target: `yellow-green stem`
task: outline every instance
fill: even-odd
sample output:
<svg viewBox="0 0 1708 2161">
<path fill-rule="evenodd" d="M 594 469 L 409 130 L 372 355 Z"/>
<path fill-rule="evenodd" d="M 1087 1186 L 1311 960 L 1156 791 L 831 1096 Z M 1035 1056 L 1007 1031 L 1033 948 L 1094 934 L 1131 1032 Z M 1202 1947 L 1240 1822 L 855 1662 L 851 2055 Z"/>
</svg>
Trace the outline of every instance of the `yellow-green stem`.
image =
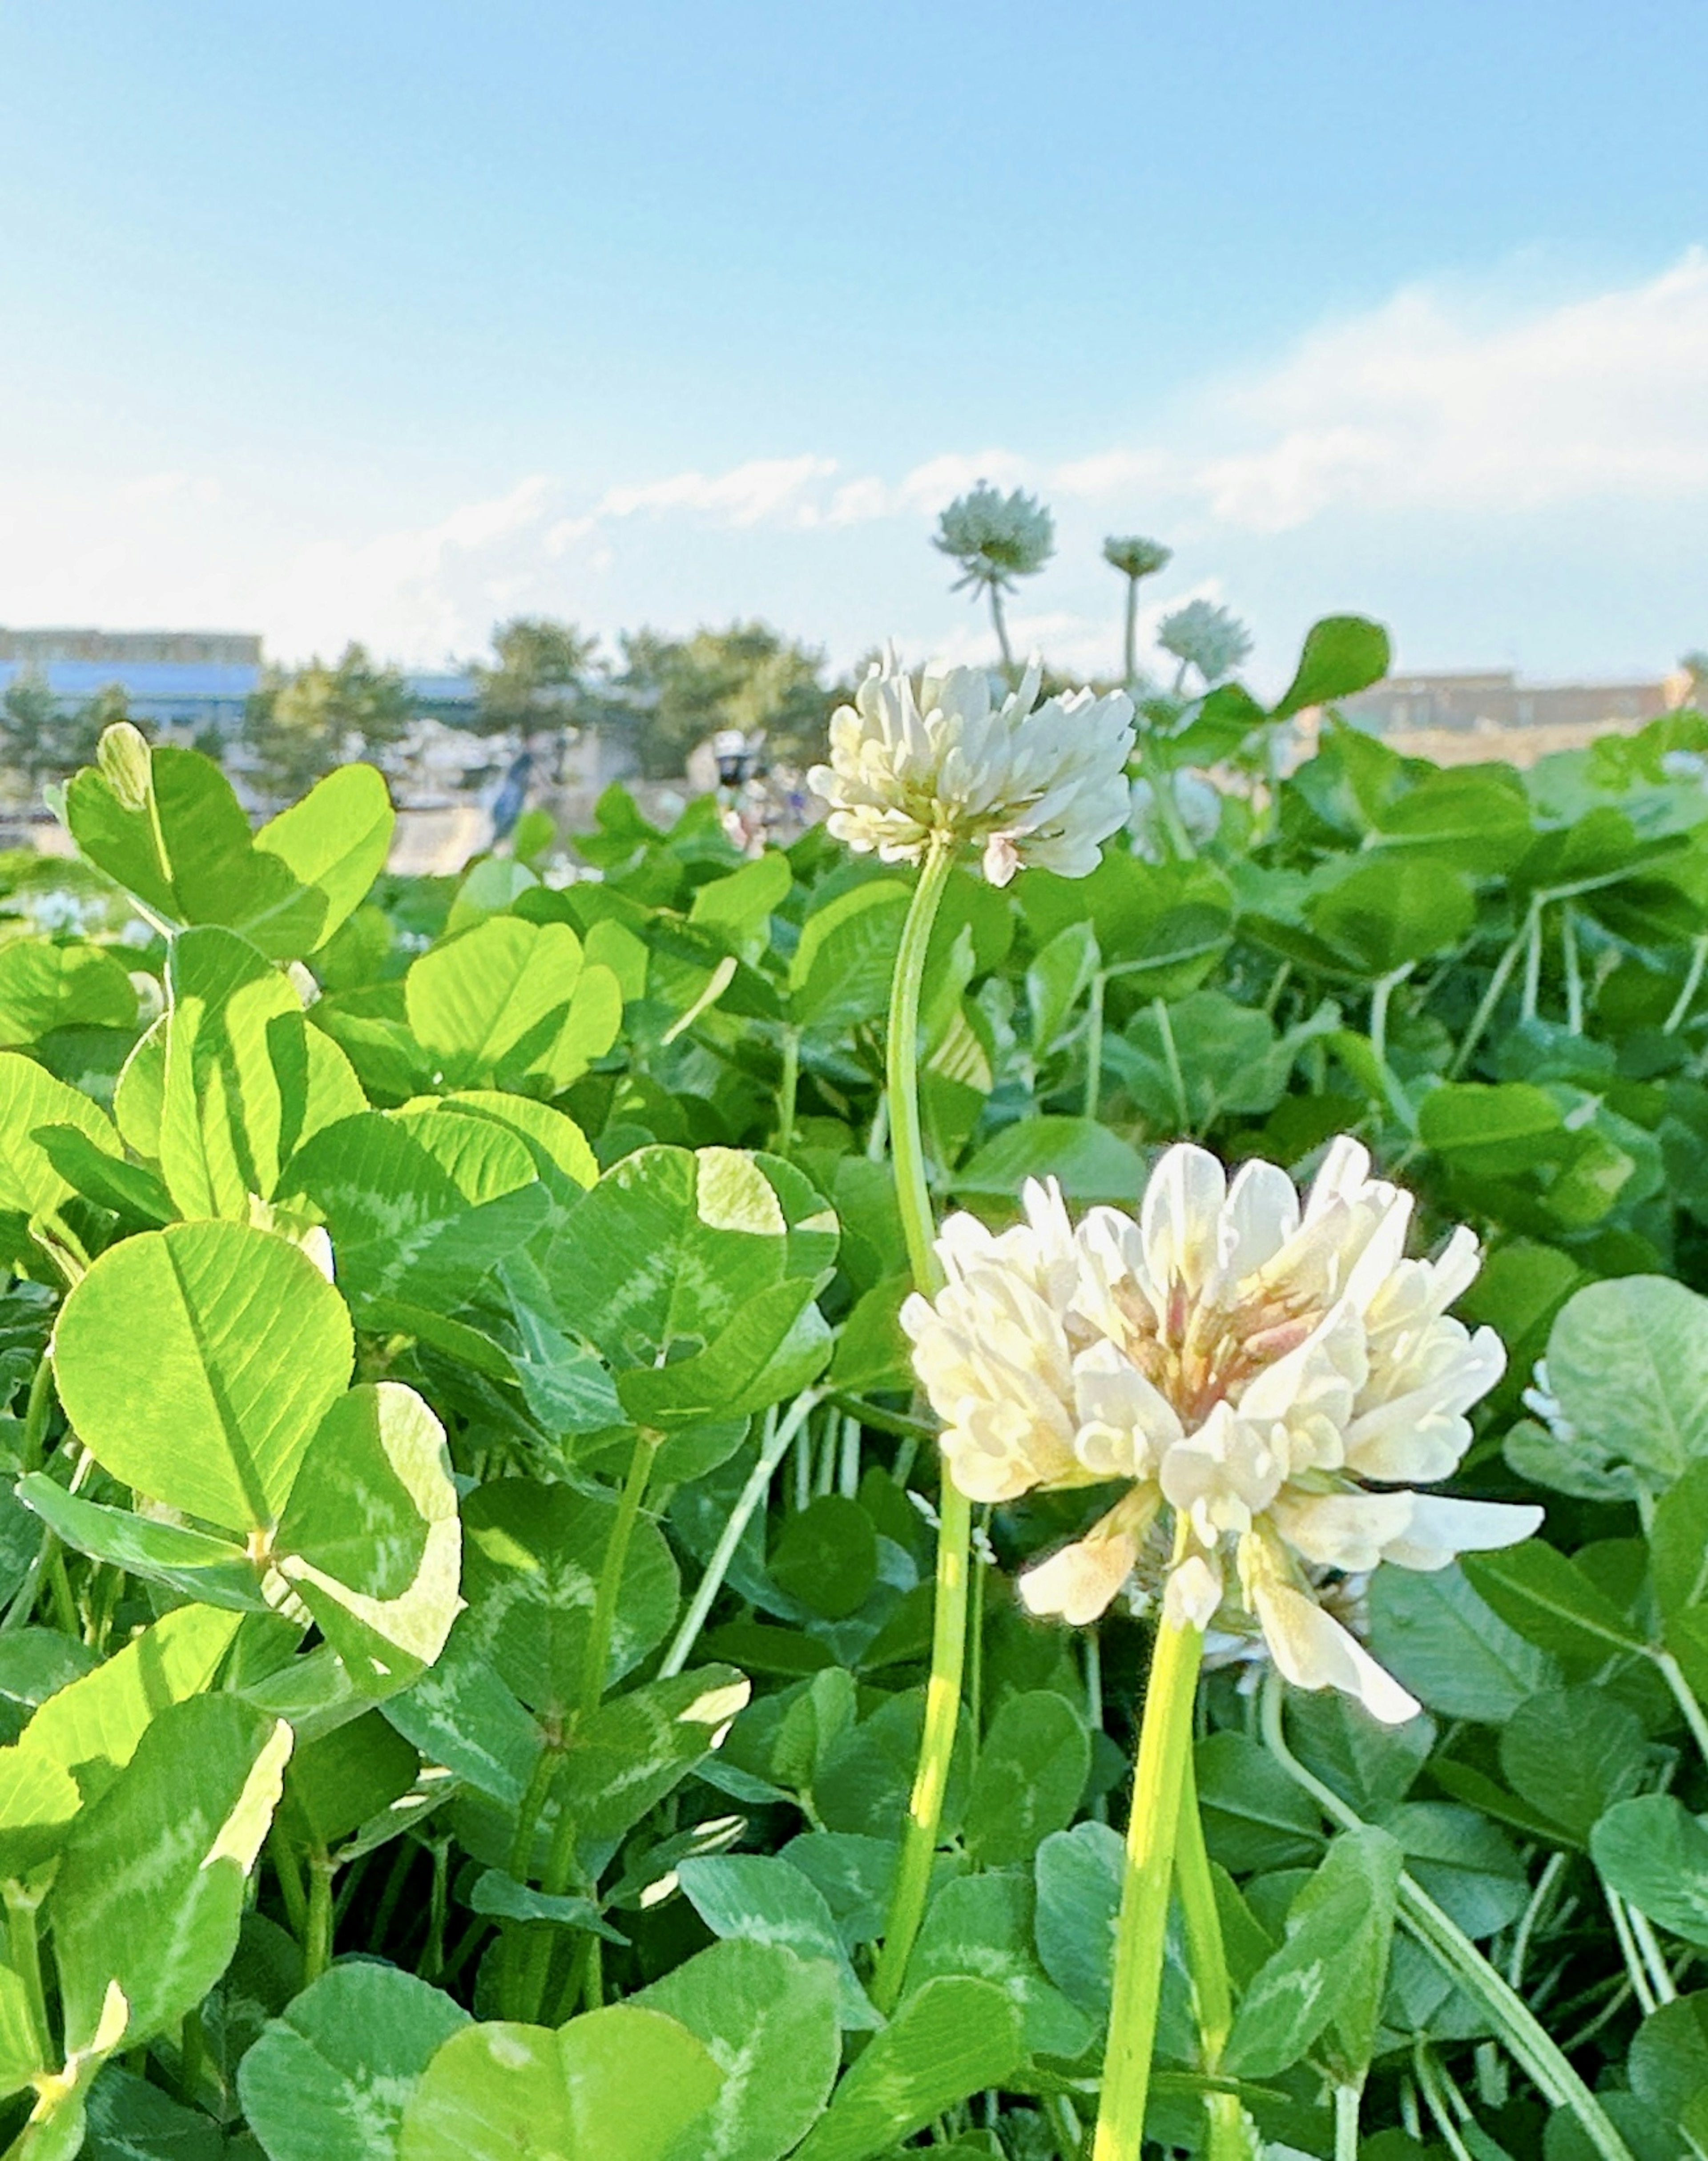
<svg viewBox="0 0 1708 2161">
<path fill-rule="evenodd" d="M 924 972 L 933 927 L 954 857 L 953 838 L 940 833 L 930 841 L 898 948 L 889 1010 L 886 1072 L 890 1147 L 899 1209 L 911 1272 L 917 1288 L 929 1296 L 940 1287 L 942 1279 L 934 1251 L 935 1226 L 924 1167 L 918 1083 L 919 1026 Z"/>
<path fill-rule="evenodd" d="M 1090 2161 L 1139 2161 L 1159 2004 L 1171 1887 L 1184 1794 L 1190 1773 L 1193 1714 L 1203 1638 L 1197 1628 L 1164 1622 L 1158 1629 L 1140 1729 L 1117 1941 L 1111 2014 L 1101 2100 Z"/>
<path fill-rule="evenodd" d="M 921 1742 L 883 1942 L 873 1981 L 873 1999 L 886 2014 L 899 2001 L 909 1961 L 924 1913 L 958 1723 L 966 1638 L 971 1505 L 946 1476 L 941 1481 L 931 1664 Z M 918 1087 L 919 1024 L 921 990 L 932 929 L 953 860 L 953 838 L 938 834 L 930 844 L 898 950 L 889 1013 L 886 1096 L 897 1196 L 914 1282 L 924 1295 L 935 1293 L 944 1281 L 935 1251 L 935 1220 L 925 1172 Z"/>
</svg>

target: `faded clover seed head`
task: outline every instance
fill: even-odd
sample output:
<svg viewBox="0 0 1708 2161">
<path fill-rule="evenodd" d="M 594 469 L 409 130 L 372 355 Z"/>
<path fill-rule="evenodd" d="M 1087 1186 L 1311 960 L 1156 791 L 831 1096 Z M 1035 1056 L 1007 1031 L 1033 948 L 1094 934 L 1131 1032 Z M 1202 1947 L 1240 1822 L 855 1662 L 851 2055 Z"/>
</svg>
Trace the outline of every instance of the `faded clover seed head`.
<svg viewBox="0 0 1708 2161">
<path fill-rule="evenodd" d="M 1035 497 L 1018 488 L 1008 495 L 982 481 L 970 492 L 956 499 L 941 513 L 933 545 L 960 564 L 963 575 L 956 587 L 985 586 L 1011 586 L 1014 578 L 1039 572 L 1054 553 L 1054 523 L 1050 512 Z"/>
<path fill-rule="evenodd" d="M 1109 536 L 1103 544 L 1103 555 L 1111 566 L 1135 580 L 1156 574 L 1166 567 L 1173 559 L 1174 550 L 1160 542 L 1142 536 Z"/>
<path fill-rule="evenodd" d="M 1125 822 L 1130 803 L 1125 768 L 1133 742 L 1132 701 L 1121 691 L 1099 696 L 1088 689 L 1038 702 L 1041 674 L 1034 658 L 1018 688 L 993 703 L 989 677 L 981 669 L 962 667 L 923 677 L 917 688 L 891 652 L 860 686 L 854 706 L 840 708 L 830 722 L 831 763 L 812 768 L 809 785 L 831 805 L 830 831 L 859 852 L 876 851 L 886 862 L 919 862 L 935 836 L 982 848 L 984 873 L 992 885 L 1005 885 L 1022 866 L 1039 866 L 1077 878 L 1096 867 L 1100 843 Z"/>
<path fill-rule="evenodd" d="M 1207 685 L 1225 679 L 1247 658 L 1252 648 L 1252 638 L 1243 624 L 1230 611 L 1201 597 L 1185 604 L 1164 618 L 1158 628 L 1158 644 L 1175 658 L 1195 669 Z"/>
<path fill-rule="evenodd" d="M 1024 1222 L 996 1235 L 966 1213 L 946 1221 L 937 1245 L 948 1283 L 933 1301 L 915 1294 L 902 1310 L 916 1370 L 940 1419 L 948 1475 L 973 1500 L 1006 1502 L 1032 1490 L 1126 1481 L 1126 1491 L 1092 1528 L 1022 1576 L 1028 1607 L 1082 1624 L 1100 1616 L 1138 1570 L 1169 1621 L 1260 1638 L 1284 1678 L 1301 1687 L 1339 1687 L 1392 1723 L 1418 1708 L 1330 1609 L 1357 1600 L 1357 1580 L 1386 1560 L 1409 1569 L 1437 1570 L 1461 1551 L 1502 1548 L 1534 1533 L 1542 1511 L 1417 1492 L 1455 1470 L 1471 1439 L 1466 1412 L 1500 1379 L 1506 1356 L 1492 1330 L 1469 1330 L 1445 1311 L 1476 1277 L 1481 1257 L 1474 1235 L 1461 1226 L 1433 1261 L 1405 1258 L 1411 1196 L 1372 1175 L 1367 1150 L 1346 1137 L 1336 1141 L 1304 1200 L 1282 1169 L 1248 1162 L 1230 1183 L 1216 1158 L 1188 1143 L 1168 1149 L 1150 1177 L 1137 1219 L 1103 1206 L 1073 1225 L 1054 1183 L 1027 1185 Z"/>
</svg>

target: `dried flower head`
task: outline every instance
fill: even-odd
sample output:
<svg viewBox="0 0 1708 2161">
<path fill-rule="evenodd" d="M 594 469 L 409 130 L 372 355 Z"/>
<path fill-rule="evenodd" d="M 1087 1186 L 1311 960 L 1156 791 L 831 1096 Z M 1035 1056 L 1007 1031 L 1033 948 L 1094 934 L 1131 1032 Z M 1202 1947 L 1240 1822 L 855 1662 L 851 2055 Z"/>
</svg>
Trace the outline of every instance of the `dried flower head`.
<svg viewBox="0 0 1708 2161">
<path fill-rule="evenodd" d="M 937 1247 L 949 1280 L 935 1300 L 913 1296 L 902 1311 L 919 1374 L 941 1420 L 948 1475 L 972 1499 L 1004 1502 L 1033 1489 L 1126 1481 L 1127 1489 L 1093 1528 L 1022 1577 L 1029 1609 L 1083 1623 L 1102 1613 L 1159 1538 L 1166 1549 L 1165 1618 L 1259 1634 L 1285 1678 L 1304 1687 L 1338 1686 L 1392 1722 L 1418 1708 L 1324 1602 L 1333 1586 L 1388 1560 L 1413 1570 L 1443 1567 L 1459 1552 L 1506 1546 L 1534 1531 L 1540 1510 L 1417 1492 L 1455 1471 L 1471 1439 L 1466 1413 L 1501 1377 L 1505 1352 L 1492 1330 L 1471 1332 L 1445 1312 L 1477 1273 L 1477 1241 L 1461 1227 L 1434 1261 L 1404 1257 L 1411 1197 L 1372 1175 L 1366 1150 L 1337 1139 L 1303 1202 L 1284 1171 L 1249 1162 L 1230 1183 L 1216 1158 L 1191 1144 L 1168 1149 L 1150 1178 L 1138 1219 L 1100 1207 L 1075 1226 L 1054 1184 L 1027 1185 L 1024 1222 L 997 1235 L 966 1214 L 946 1221 Z"/>
<path fill-rule="evenodd" d="M 1036 865 L 1078 877 L 1096 867 L 1099 844 L 1124 823 L 1130 803 L 1124 768 L 1133 745 L 1132 703 L 1121 691 L 1098 696 L 1088 689 L 1039 702 L 1040 669 L 1034 659 L 1018 690 L 993 704 L 989 679 L 982 669 L 956 668 L 914 685 L 891 653 L 859 688 L 854 706 L 839 709 L 830 724 L 831 763 L 812 768 L 809 784 L 831 805 L 830 831 L 859 851 L 876 851 L 886 862 L 919 861 L 935 836 L 982 847 L 985 874 L 992 884 L 1005 885 L 1022 865 Z"/>
<path fill-rule="evenodd" d="M 1035 497 L 1018 488 L 1007 495 L 982 480 L 970 492 L 954 500 L 941 513 L 933 545 L 960 564 L 963 575 L 955 589 L 992 586 L 1010 589 L 1015 578 L 1039 572 L 1054 553 L 1054 521 L 1049 510 Z"/>
</svg>

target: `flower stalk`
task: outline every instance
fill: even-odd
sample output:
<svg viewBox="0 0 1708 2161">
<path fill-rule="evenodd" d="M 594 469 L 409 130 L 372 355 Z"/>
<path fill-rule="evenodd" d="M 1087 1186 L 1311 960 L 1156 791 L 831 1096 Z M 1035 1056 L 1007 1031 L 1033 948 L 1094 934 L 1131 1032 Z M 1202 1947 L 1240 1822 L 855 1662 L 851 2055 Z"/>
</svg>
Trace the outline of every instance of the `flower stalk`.
<svg viewBox="0 0 1708 2161">
<path fill-rule="evenodd" d="M 966 1653 L 971 1503 L 946 1474 L 941 1481 L 931 1662 L 924 1727 L 891 1905 L 873 1983 L 874 2001 L 886 2015 L 899 1999 L 908 1964 L 924 1914 L 958 1723 Z M 924 1165 L 918 1085 L 919 1003 L 930 935 L 953 860 L 954 838 L 940 832 L 927 849 L 898 951 L 892 993 L 887 1051 L 887 1094 L 893 1165 L 911 1272 L 918 1291 L 930 1296 L 945 1280 L 934 1245 L 935 1222 Z"/>
<path fill-rule="evenodd" d="M 1190 1782 L 1193 1714 L 1204 1639 L 1198 1627 L 1164 1619 L 1158 1627 L 1140 1728 L 1117 1938 L 1111 2015 L 1099 2112 L 1091 2148 L 1091 2161 L 1139 2161 L 1159 2004 L 1170 1895 L 1183 1806 Z"/>
</svg>

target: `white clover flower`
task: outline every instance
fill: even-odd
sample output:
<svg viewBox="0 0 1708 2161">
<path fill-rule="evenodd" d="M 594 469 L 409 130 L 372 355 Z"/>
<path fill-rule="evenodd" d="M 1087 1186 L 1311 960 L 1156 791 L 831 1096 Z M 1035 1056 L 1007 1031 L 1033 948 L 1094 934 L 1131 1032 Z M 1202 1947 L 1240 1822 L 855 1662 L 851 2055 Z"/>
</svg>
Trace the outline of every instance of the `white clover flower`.
<svg viewBox="0 0 1708 2161">
<path fill-rule="evenodd" d="M 1161 1539 L 1169 1555 L 1161 1602 L 1166 1620 L 1261 1635 L 1275 1664 L 1296 1685 L 1339 1687 L 1393 1723 L 1418 1707 L 1329 1607 L 1357 1600 L 1359 1580 L 1385 1560 L 1409 1569 L 1440 1569 L 1461 1551 L 1498 1549 L 1534 1532 L 1541 1510 L 1417 1492 L 1455 1470 L 1471 1439 L 1466 1412 L 1502 1376 L 1505 1351 L 1492 1329 L 1472 1333 L 1445 1311 L 1474 1279 L 1481 1258 L 1474 1235 L 1461 1227 L 1433 1261 L 1404 1257 L 1411 1196 L 1372 1175 L 1367 1150 L 1345 1138 L 1336 1141 L 1303 1203 L 1285 1173 L 1264 1161 L 1247 1164 L 1230 1184 L 1216 1158 L 1189 1143 L 1168 1149 L 1149 1179 L 1137 1219 L 1105 1206 L 1072 1225 L 1055 1184 L 1028 1183 L 1023 1223 L 997 1235 L 966 1214 L 950 1218 L 937 1244 L 948 1283 L 934 1300 L 912 1296 L 901 1312 L 919 1375 L 940 1419 L 948 1475 L 973 1500 L 1006 1502 L 1032 1490 L 1126 1480 L 1127 1489 L 1091 1530 L 1027 1572 L 1019 1587 L 1029 1609 L 1084 1623 L 1101 1614 Z"/>
<path fill-rule="evenodd" d="M 1252 638 L 1243 624 L 1231 612 L 1202 597 L 1189 602 L 1164 617 L 1158 627 L 1158 645 L 1184 664 L 1195 668 L 1207 685 L 1225 678 L 1247 657 L 1252 648 Z"/>
<path fill-rule="evenodd" d="M 1153 575 L 1166 568 L 1173 559 L 1174 550 L 1164 544 L 1143 535 L 1109 536 L 1103 543 L 1103 556 L 1109 565 L 1134 581 Z"/>
<path fill-rule="evenodd" d="M 1054 552 L 1054 523 L 1050 513 L 1037 498 L 1018 489 L 1006 496 L 982 480 L 968 493 L 954 500 L 941 513 L 933 545 L 960 564 L 964 575 L 956 587 L 988 586 L 1010 587 L 1015 577 L 1039 572 Z"/>
<path fill-rule="evenodd" d="M 1124 768 L 1133 747 L 1132 704 L 1122 691 L 1098 696 L 1088 689 L 1038 702 L 1042 671 L 1034 658 L 1019 687 L 995 706 L 986 672 L 965 666 L 923 677 L 917 690 L 891 652 L 860 686 L 854 706 L 840 708 L 830 723 L 831 763 L 811 768 L 809 785 L 831 805 L 830 831 L 858 851 L 877 851 L 884 862 L 919 862 L 935 836 L 982 847 L 984 874 L 993 885 L 1005 885 L 1022 865 L 1039 866 L 1077 878 L 1097 867 L 1099 844 L 1126 821 L 1130 800 Z"/>
</svg>

